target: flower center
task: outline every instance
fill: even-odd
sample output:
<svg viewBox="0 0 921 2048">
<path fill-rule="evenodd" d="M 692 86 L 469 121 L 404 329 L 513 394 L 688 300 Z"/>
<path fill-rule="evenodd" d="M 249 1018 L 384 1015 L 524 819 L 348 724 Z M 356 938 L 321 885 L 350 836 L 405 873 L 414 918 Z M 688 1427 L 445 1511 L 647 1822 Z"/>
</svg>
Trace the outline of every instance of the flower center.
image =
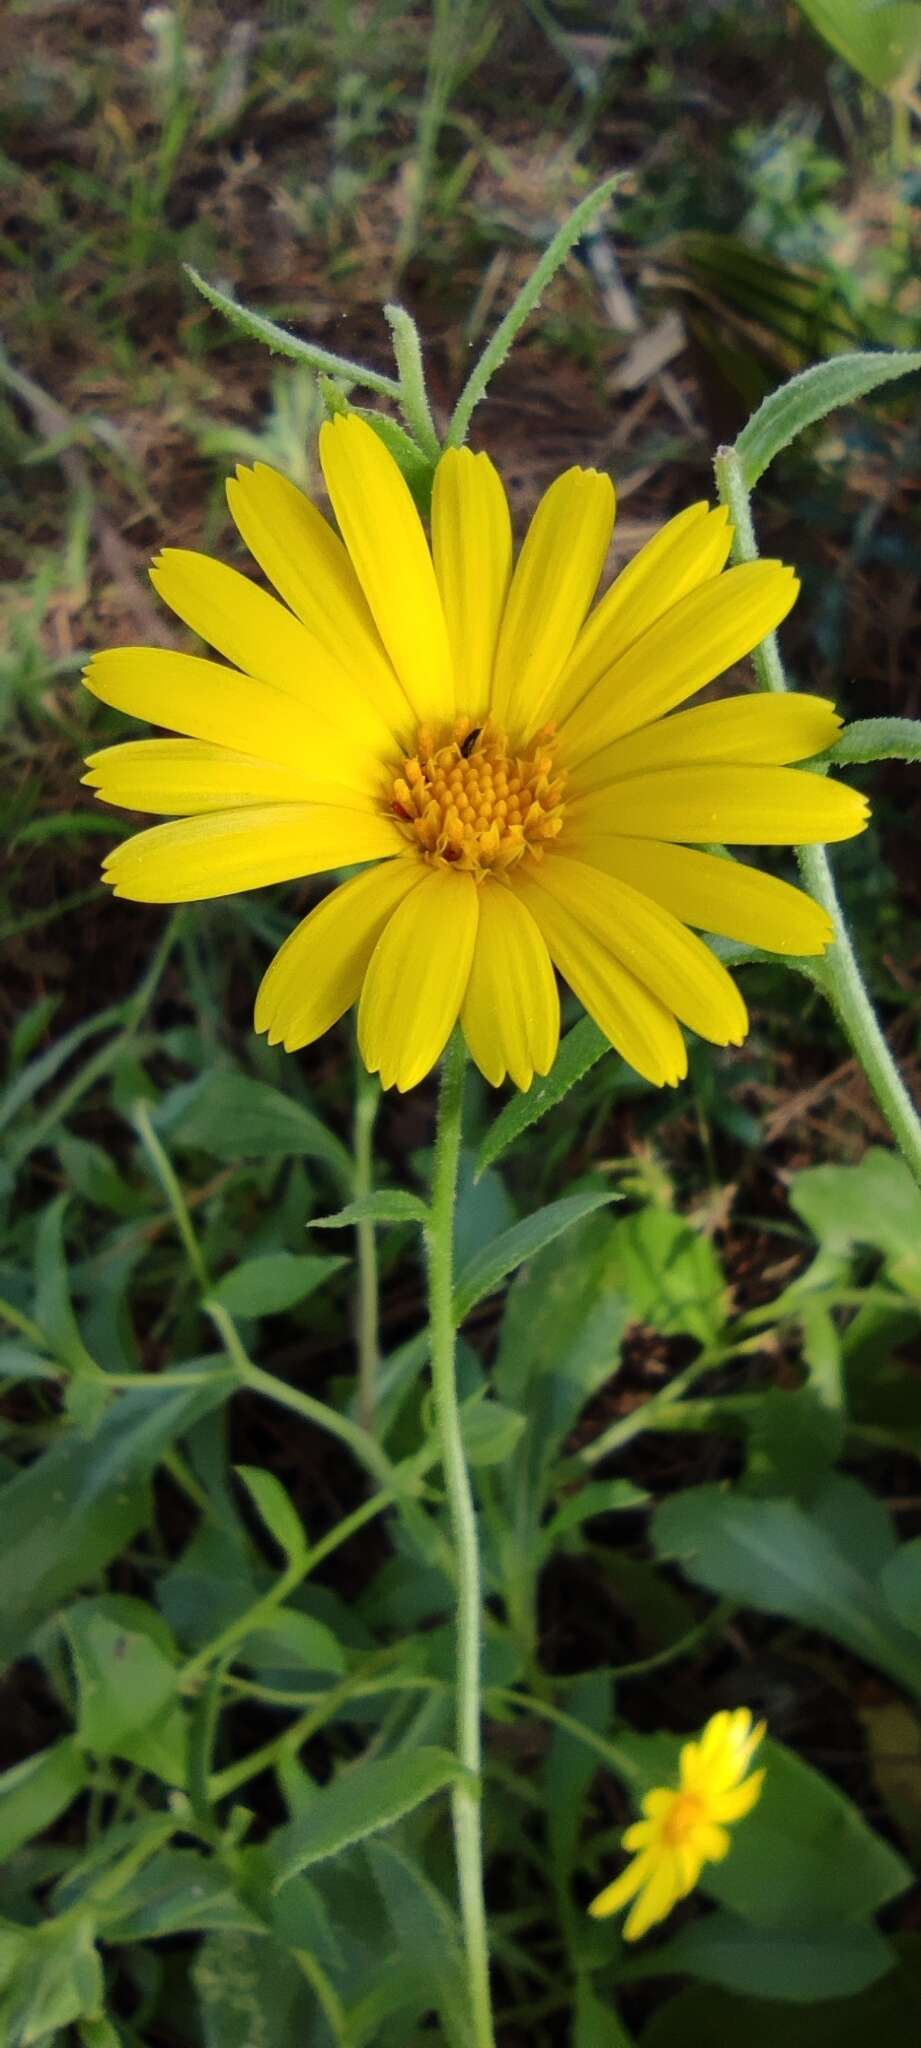
<svg viewBox="0 0 921 2048">
<path fill-rule="evenodd" d="M 430 861 L 446 864 L 481 877 L 488 871 L 506 870 L 528 852 L 538 858 L 562 830 L 564 776 L 553 773 L 553 728 L 546 728 L 522 754 L 512 754 L 506 734 L 489 720 L 479 727 L 465 717 L 449 732 L 420 727 L 414 753 L 404 759 L 389 789 L 389 810 Z"/>
<path fill-rule="evenodd" d="M 683 1846 L 705 1815 L 704 1803 L 698 1795 L 690 1792 L 676 1793 L 672 1806 L 662 1821 L 662 1838 L 670 1847 Z"/>
</svg>

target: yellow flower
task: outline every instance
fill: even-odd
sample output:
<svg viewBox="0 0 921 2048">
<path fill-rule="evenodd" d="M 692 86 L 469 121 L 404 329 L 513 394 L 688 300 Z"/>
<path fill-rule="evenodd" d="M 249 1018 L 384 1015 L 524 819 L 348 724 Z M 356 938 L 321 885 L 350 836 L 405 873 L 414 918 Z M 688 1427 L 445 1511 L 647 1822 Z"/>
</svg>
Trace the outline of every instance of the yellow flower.
<svg viewBox="0 0 921 2048">
<path fill-rule="evenodd" d="M 763 1722 L 753 1726 L 749 1709 L 741 1708 L 732 1713 L 723 1711 L 710 1718 L 699 1740 L 686 1743 L 681 1750 L 679 1787 L 654 1789 L 642 1799 L 643 1818 L 624 1831 L 623 1846 L 635 1854 L 621 1875 L 595 1898 L 588 1911 L 597 1919 L 613 1914 L 630 1900 L 635 1901 L 624 1927 L 625 1938 L 633 1941 L 670 1913 L 675 1904 L 693 1889 L 706 1862 L 723 1860 L 732 1844 L 725 1824 L 738 1821 L 751 1811 L 760 1795 L 765 1773 L 763 1769 L 746 1776 L 751 1759 L 766 1730 Z"/>
<path fill-rule="evenodd" d="M 726 569 L 731 537 L 725 513 L 697 503 L 667 523 L 589 612 L 612 533 L 615 494 L 606 475 L 571 468 L 546 491 L 515 564 L 503 483 L 486 454 L 446 452 L 435 474 L 431 552 L 407 485 L 373 428 L 352 415 L 323 427 L 320 458 L 342 540 L 302 492 L 266 465 L 240 470 L 227 489 L 235 524 L 282 603 L 237 571 L 192 551 L 166 549 L 151 570 L 154 587 L 179 618 L 231 664 L 154 648 L 121 648 L 94 657 L 85 681 L 103 702 L 184 736 L 131 742 L 92 755 L 86 779 L 105 801 L 174 817 L 118 846 L 104 868 L 117 895 L 151 903 L 206 899 L 363 863 L 364 871 L 330 892 L 284 943 L 259 989 L 255 1025 L 291 1051 L 318 1038 L 356 1001 L 362 1056 L 386 1086 L 409 1089 L 433 1068 L 458 1017 L 474 1060 L 489 1081 L 526 1087 L 553 1065 L 560 1029 L 555 967 L 622 1056 L 653 1084 L 676 1084 L 687 1068 L 681 1023 L 718 1044 L 742 1042 L 746 1008 L 729 974 L 689 926 L 790 955 L 820 953 L 832 934 L 825 911 L 789 884 L 697 848 L 713 843 L 783 845 L 848 838 L 866 824 L 865 800 L 828 778 L 790 768 L 829 746 L 840 726 L 831 704 L 814 696 L 744 695 L 677 713 L 675 708 L 744 656 L 786 616 L 798 588 L 793 572 L 772 560 Z"/>
</svg>

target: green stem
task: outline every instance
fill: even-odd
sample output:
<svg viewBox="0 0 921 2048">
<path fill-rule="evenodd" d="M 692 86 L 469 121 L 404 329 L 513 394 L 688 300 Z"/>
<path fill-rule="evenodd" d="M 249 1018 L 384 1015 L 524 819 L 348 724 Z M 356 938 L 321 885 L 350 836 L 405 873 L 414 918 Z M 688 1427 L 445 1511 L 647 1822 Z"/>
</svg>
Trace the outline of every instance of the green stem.
<svg viewBox="0 0 921 2048">
<path fill-rule="evenodd" d="M 921 1186 L 921 1120 L 897 1068 L 864 983 L 837 894 L 828 855 L 822 846 L 799 847 L 797 854 L 804 885 L 826 910 L 834 927 L 834 941 L 822 962 L 820 983 L 915 1179 Z M 720 448 L 714 462 L 720 501 L 729 508 L 735 529 L 733 556 L 739 562 L 756 561 L 759 553 L 742 465 L 735 448 Z M 789 688 L 775 634 L 770 634 L 751 657 L 761 686 L 776 693 Z"/>
<path fill-rule="evenodd" d="M 432 1372 L 435 1409 L 458 1573 L 457 1594 L 456 1719 L 458 1757 L 476 1782 L 481 1771 L 481 1584 L 476 1515 L 463 1446 L 455 1372 L 454 1267 L 455 1204 L 460 1151 L 466 1052 L 460 1032 L 456 1032 L 443 1061 L 430 1212 L 425 1231 L 428 1261 Z M 495 2048 L 489 1977 L 489 1955 L 483 1891 L 483 1864 L 479 1792 L 464 1784 L 452 1794 L 456 1862 L 469 1977 L 474 2048 Z"/>
<path fill-rule="evenodd" d="M 422 452 L 436 464 L 442 451 L 432 416 L 425 381 L 420 338 L 416 323 L 404 308 L 395 304 L 386 304 L 383 310 L 390 327 L 401 392 L 400 404 L 408 427 Z"/>
<path fill-rule="evenodd" d="M 209 1291 L 210 1281 L 203 1254 L 196 1235 L 182 1188 L 171 1162 L 153 1128 L 148 1105 L 142 1098 L 134 1104 L 132 1119 L 166 1197 L 185 1251 L 190 1268 L 201 1292 L 205 1294 Z"/>
<path fill-rule="evenodd" d="M 472 371 L 456 405 L 445 440 L 445 447 L 460 447 L 465 440 L 473 412 L 484 396 L 492 376 L 506 358 L 521 328 L 575 244 L 594 222 L 620 181 L 621 174 L 615 174 L 590 192 L 564 223 L 527 280 Z"/>
<path fill-rule="evenodd" d="M 359 1420 L 364 1431 L 373 1432 L 379 1356 L 378 1306 L 378 1275 L 375 1227 L 372 1218 L 364 1217 L 356 1226 L 358 1285 L 357 1331 Z M 354 1165 L 354 1195 L 358 1200 L 373 1193 L 373 1130 L 380 1099 L 380 1090 L 376 1078 L 368 1075 L 358 1060 L 353 1135 Z"/>
<path fill-rule="evenodd" d="M 755 1336 L 745 1342 L 703 1351 L 699 1357 L 641 1405 L 613 1424 L 597 1439 L 583 1448 L 579 1454 L 580 1462 L 592 1466 L 615 1451 L 622 1449 L 638 1435 L 661 1426 L 660 1418 L 663 1412 L 673 1410 L 686 1392 L 703 1376 L 718 1369 L 735 1357 L 758 1348 L 761 1340 Z"/>
<path fill-rule="evenodd" d="M 241 1384 L 286 1408 L 340 1439 L 351 1451 L 368 1472 L 385 1485 L 394 1484 L 394 1469 L 386 1455 L 359 1424 L 307 1393 L 257 1366 L 248 1356 L 232 1318 L 220 1302 L 206 1296 L 201 1305 L 215 1326 L 236 1369 Z"/>
</svg>

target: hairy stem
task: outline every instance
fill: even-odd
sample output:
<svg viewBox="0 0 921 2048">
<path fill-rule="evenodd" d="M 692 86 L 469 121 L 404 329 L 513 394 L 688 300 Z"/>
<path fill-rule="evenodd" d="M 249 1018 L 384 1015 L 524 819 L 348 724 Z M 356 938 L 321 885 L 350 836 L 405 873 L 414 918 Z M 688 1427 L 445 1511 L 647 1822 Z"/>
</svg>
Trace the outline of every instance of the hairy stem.
<svg viewBox="0 0 921 2048">
<path fill-rule="evenodd" d="M 915 1179 L 921 1184 L 921 1121 L 894 1060 L 866 988 L 839 901 L 828 856 L 823 846 L 799 847 L 797 856 L 804 885 L 828 912 L 834 927 L 834 940 L 821 966 L 819 981 Z M 759 553 L 742 466 L 734 448 L 720 448 L 714 462 L 720 500 L 728 507 L 735 527 L 734 558 L 742 563 L 757 560 Z M 761 686 L 776 693 L 789 688 L 775 634 L 769 635 L 751 657 Z"/>
<path fill-rule="evenodd" d="M 458 1756 L 474 1780 L 479 1780 L 481 1765 L 481 1583 L 476 1514 L 464 1452 L 455 1374 L 454 1267 L 454 1220 L 462 1122 L 465 1058 L 464 1044 L 458 1031 L 445 1054 L 442 1073 L 430 1214 L 426 1230 L 428 1262 L 433 1392 L 457 1567 L 456 1723 Z M 488 1945 L 483 1890 L 483 1864 L 478 1783 L 458 1785 L 451 1798 L 460 1899 L 469 1977 L 474 2048 L 495 2048 L 490 1994 Z"/>
<path fill-rule="evenodd" d="M 420 337 L 415 321 L 403 307 L 393 304 L 384 306 L 384 313 L 390 327 L 400 384 L 400 404 L 407 426 L 424 455 L 434 464 L 438 461 L 441 450 L 431 411 L 425 380 Z"/>
<path fill-rule="evenodd" d="M 358 1356 L 358 1395 L 359 1417 L 362 1428 L 370 1433 L 373 1429 L 379 1357 L 379 1334 L 378 1271 L 375 1227 L 372 1218 L 364 1217 L 356 1224 L 358 1280 L 357 1348 Z M 368 1075 L 358 1061 L 353 1140 L 354 1162 L 354 1193 L 357 1200 L 373 1192 L 373 1131 L 381 1092 L 375 1078 Z"/>
</svg>

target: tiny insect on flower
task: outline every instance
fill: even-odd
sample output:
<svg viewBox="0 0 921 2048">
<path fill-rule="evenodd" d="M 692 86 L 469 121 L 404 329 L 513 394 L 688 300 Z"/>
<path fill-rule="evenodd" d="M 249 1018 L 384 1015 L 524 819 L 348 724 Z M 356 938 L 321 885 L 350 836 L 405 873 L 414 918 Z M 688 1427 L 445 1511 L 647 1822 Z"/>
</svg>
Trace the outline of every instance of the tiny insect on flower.
<svg viewBox="0 0 921 2048">
<path fill-rule="evenodd" d="M 724 1859 L 732 1844 L 726 1825 L 739 1821 L 753 1809 L 760 1795 L 766 1771 L 749 1772 L 749 1764 L 766 1731 L 764 1722 L 754 1725 L 748 1708 L 714 1714 L 697 1740 L 686 1743 L 681 1750 L 678 1786 L 652 1789 L 642 1800 L 642 1819 L 629 1826 L 623 1836 L 623 1847 L 634 1854 L 622 1873 L 595 1898 L 588 1909 L 595 1918 L 608 1917 L 633 1900 L 623 1931 L 626 1939 L 635 1940 L 670 1913 L 675 1904 L 695 1887 L 705 1863 Z"/>
<path fill-rule="evenodd" d="M 357 1001 L 361 1054 L 385 1086 L 409 1089 L 433 1068 L 458 1020 L 473 1058 L 493 1086 L 510 1077 L 523 1090 L 552 1067 L 559 1041 L 559 973 L 620 1054 L 653 1085 L 675 1085 L 688 1070 L 682 1024 L 718 1045 L 742 1043 L 749 1022 L 738 987 L 695 929 L 791 956 L 822 953 L 833 933 L 826 911 L 791 884 L 706 849 L 724 844 L 783 846 L 848 838 L 866 825 L 866 800 L 827 776 L 798 768 L 832 744 L 841 724 L 831 704 L 812 695 L 739 695 L 688 710 L 678 708 L 748 653 L 787 616 L 798 588 L 794 572 L 773 560 L 727 568 L 732 535 L 725 511 L 692 504 L 652 538 L 590 611 L 611 538 L 616 500 L 607 475 L 571 468 L 547 489 L 515 561 L 505 488 L 487 455 L 449 449 L 435 469 L 431 546 L 398 465 L 368 422 L 350 414 L 322 428 L 321 461 L 340 536 L 292 482 L 261 463 L 228 483 L 229 506 L 242 538 L 282 602 L 237 571 L 197 553 L 167 548 L 151 570 L 157 593 L 227 663 L 152 647 L 101 652 L 86 669 L 87 687 L 106 703 L 180 736 L 119 744 L 92 755 L 86 780 L 104 801 L 173 818 L 118 845 L 103 869 L 116 894 L 144 903 L 201 900 L 356 866 L 364 871 L 329 892 L 288 938 L 266 973 L 256 1002 L 255 1027 L 291 1051 L 317 1039 Z"/>
</svg>

